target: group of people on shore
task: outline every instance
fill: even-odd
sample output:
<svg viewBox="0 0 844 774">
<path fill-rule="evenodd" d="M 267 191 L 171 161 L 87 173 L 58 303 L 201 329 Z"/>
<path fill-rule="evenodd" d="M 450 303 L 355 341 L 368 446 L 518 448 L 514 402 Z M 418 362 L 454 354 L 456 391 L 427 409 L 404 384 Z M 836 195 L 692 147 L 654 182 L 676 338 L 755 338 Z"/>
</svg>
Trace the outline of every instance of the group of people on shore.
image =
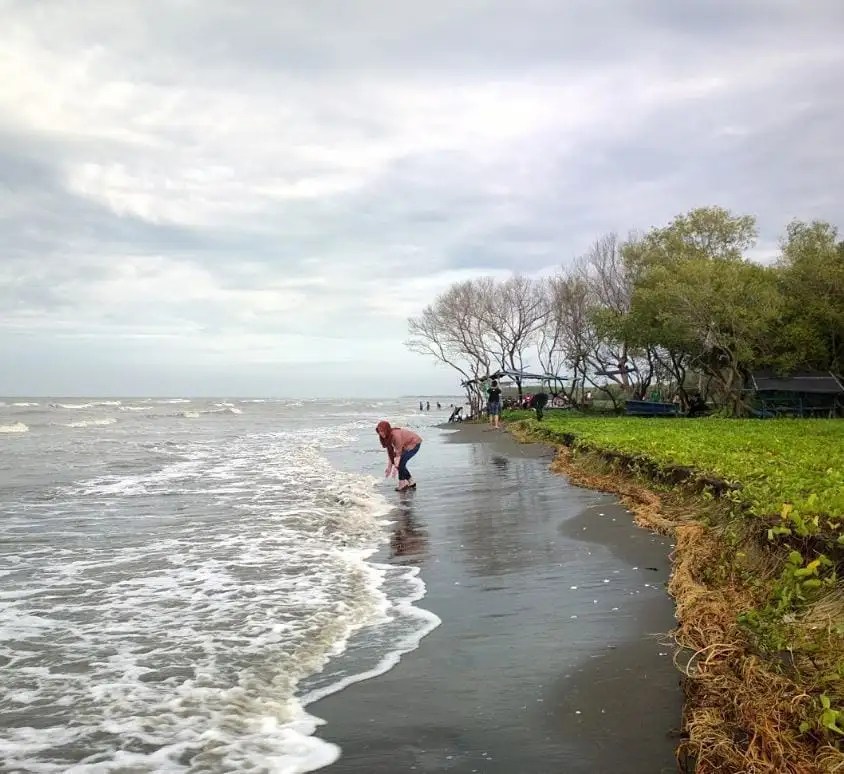
<svg viewBox="0 0 844 774">
<path fill-rule="evenodd" d="M 502 408 L 528 408 L 536 410 L 537 420 L 543 420 L 543 411 L 549 400 L 548 394 L 543 392 L 525 395 L 518 401 L 508 398 L 502 402 L 502 392 L 497 381 L 493 380 L 487 391 L 487 409 L 490 425 L 497 429 L 500 425 L 500 417 Z"/>
</svg>

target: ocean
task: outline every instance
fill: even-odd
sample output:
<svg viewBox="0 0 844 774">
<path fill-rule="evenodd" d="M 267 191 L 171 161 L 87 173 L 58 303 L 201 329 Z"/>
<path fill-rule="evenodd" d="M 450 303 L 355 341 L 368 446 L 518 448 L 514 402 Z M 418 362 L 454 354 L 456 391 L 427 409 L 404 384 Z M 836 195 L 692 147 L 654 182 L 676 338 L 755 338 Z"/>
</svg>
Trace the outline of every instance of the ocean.
<svg viewBox="0 0 844 774">
<path fill-rule="evenodd" d="M 308 714 L 307 705 L 356 681 L 385 672 L 440 622 L 424 608 L 425 587 L 415 567 L 386 563 L 383 554 L 396 497 L 382 477 L 385 460 L 373 430 L 379 418 L 422 429 L 443 417 L 418 413 L 415 401 L 312 401 L 221 399 L 0 399 L 0 520 L 0 769 L 12 772 L 309 772 L 335 761 L 340 749 L 313 735 L 320 721 Z"/>
</svg>

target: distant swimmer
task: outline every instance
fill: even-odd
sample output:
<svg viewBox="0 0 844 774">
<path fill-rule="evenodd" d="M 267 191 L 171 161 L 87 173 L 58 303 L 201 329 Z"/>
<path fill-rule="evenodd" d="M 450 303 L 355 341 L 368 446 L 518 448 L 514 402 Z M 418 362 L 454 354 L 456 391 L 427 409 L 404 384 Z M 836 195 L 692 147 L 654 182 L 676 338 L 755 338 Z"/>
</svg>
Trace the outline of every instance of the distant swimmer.
<svg viewBox="0 0 844 774">
<path fill-rule="evenodd" d="M 407 467 L 408 461 L 419 451 L 422 441 L 421 437 L 413 431 L 403 428 L 392 428 L 388 421 L 382 420 L 376 428 L 380 443 L 387 452 L 388 464 L 385 470 L 385 477 L 395 476 L 398 472 L 399 483 L 395 491 L 400 491 L 416 487 L 416 483 L 413 479 Z"/>
<path fill-rule="evenodd" d="M 420 400 L 419 407 L 419 411 L 422 412 L 424 411 L 423 404 L 422 400 L 421 402 Z"/>
<path fill-rule="evenodd" d="M 426 411 L 430 411 L 430 401 L 426 402 Z"/>
</svg>

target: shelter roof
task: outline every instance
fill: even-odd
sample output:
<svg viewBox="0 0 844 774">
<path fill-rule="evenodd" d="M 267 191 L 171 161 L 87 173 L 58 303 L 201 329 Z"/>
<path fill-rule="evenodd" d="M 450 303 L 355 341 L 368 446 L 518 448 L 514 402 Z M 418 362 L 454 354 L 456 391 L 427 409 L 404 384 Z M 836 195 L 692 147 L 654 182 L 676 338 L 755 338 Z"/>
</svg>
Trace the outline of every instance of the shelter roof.
<svg viewBox="0 0 844 774">
<path fill-rule="evenodd" d="M 478 378 L 462 382 L 462 386 L 467 386 L 488 381 L 493 379 L 498 380 L 503 378 L 518 379 L 519 381 L 530 380 L 536 380 L 565 381 L 569 377 L 556 376 L 549 374 L 532 373 L 524 370 L 505 369 L 501 369 L 494 372 Z"/>
<path fill-rule="evenodd" d="M 830 372 L 808 372 L 798 373 L 788 376 L 780 376 L 766 372 L 756 372 L 751 375 L 751 382 L 754 389 L 758 392 L 774 391 L 779 392 L 811 393 L 822 394 L 844 394 L 844 385 L 839 378 Z"/>
</svg>

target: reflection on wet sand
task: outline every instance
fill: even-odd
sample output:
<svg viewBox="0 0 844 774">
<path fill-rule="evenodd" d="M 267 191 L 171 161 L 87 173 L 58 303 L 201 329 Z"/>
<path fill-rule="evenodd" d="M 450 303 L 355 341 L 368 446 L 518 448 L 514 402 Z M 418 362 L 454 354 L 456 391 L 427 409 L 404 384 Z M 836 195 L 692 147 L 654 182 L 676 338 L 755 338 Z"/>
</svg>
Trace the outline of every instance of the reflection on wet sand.
<svg viewBox="0 0 844 774">
<path fill-rule="evenodd" d="M 651 633 L 667 631 L 673 624 L 673 606 L 659 585 L 667 575 L 669 541 L 634 527 L 629 514 L 606 495 L 575 487 L 547 471 L 553 450 L 518 444 L 508 436 L 471 425 L 452 439 L 427 438 L 427 455 L 419 461 L 420 489 L 398 496 L 390 530 L 390 562 L 421 565 L 428 595 L 418 604 L 438 615 L 443 622 L 392 670 L 375 679 L 358 683 L 308 709 L 327 721 L 324 738 L 342 745 L 343 756 L 327 770 L 334 774 L 440 774 L 653 774 L 672 770 L 674 741 L 667 734 L 679 723 L 681 694 L 670 655 Z"/>
<path fill-rule="evenodd" d="M 408 493 L 405 500 L 401 505 L 398 517 L 392 530 L 390 539 L 391 551 L 391 557 L 396 564 L 421 564 L 428 550 L 428 532 L 417 520 L 414 513 L 412 499 L 413 493 Z"/>
<path fill-rule="evenodd" d="M 534 572 L 545 563 L 557 564 L 557 551 L 553 546 L 554 535 L 543 522 L 556 524 L 558 508 L 549 507 L 549 499 L 555 503 L 559 498 L 559 489 L 553 487 L 549 495 L 547 483 L 549 475 L 546 468 L 532 459 L 517 457 L 505 458 L 494 446 L 477 444 L 467 447 L 469 463 L 464 492 L 454 492 L 445 502 L 457 512 L 452 524 L 459 535 L 468 570 L 478 577 L 501 576 L 513 573 Z"/>
</svg>

